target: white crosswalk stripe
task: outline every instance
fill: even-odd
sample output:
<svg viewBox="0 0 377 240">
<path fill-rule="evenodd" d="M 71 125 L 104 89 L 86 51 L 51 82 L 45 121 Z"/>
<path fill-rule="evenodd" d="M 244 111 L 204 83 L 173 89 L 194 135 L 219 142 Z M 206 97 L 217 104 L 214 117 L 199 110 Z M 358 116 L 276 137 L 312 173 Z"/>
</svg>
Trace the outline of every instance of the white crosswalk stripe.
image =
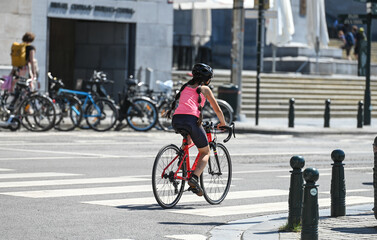
<svg viewBox="0 0 377 240">
<path fill-rule="evenodd" d="M 149 181 L 149 179 L 142 178 L 128 177 L 110 177 L 108 178 L 86 178 L 74 179 L 52 180 L 28 181 L 12 182 L 0 182 L 0 188 L 21 187 L 43 186 L 50 186 L 67 185 L 84 184 L 105 183 L 109 183 L 130 182 L 134 182 Z"/>
<path fill-rule="evenodd" d="M 252 214 L 266 212 L 264 213 L 271 212 L 288 211 L 288 202 L 275 202 L 273 203 L 252 204 L 246 205 L 229 206 L 223 207 L 207 208 L 193 209 L 177 210 L 173 210 L 170 212 L 182 214 L 197 215 L 213 217 L 242 214 Z M 374 200 L 374 198 L 368 197 L 351 196 L 347 198 L 346 204 L 361 204 L 372 203 Z M 332 205 L 329 197 L 325 199 L 319 199 L 318 202 L 319 207 L 328 207 Z"/>
<path fill-rule="evenodd" d="M 6 172 L 13 171 L 15 170 L 11 169 L 0 168 L 0 172 Z"/>
<path fill-rule="evenodd" d="M 0 179 L 7 179 L 18 178 L 22 179 L 25 178 L 34 178 L 53 177 L 61 177 L 74 176 L 78 176 L 82 174 L 63 173 L 49 172 L 43 172 L 41 173 L 20 173 L 2 174 L 0 175 Z"/>
<path fill-rule="evenodd" d="M 111 194 L 126 193 L 147 192 L 152 190 L 152 185 L 135 185 L 133 186 L 128 186 L 106 187 L 87 188 L 71 189 L 63 189 L 45 190 L 31 191 L 9 192 L 4 192 L 0 193 L 4 195 L 16 196 L 34 198 L 43 198 L 66 197 L 80 196 L 91 195 L 98 195 Z"/>
<path fill-rule="evenodd" d="M 69 197 L 99 195 L 122 194 L 121 197 L 112 196 L 107 199 L 86 201 L 81 200 L 81 203 L 95 205 L 114 207 L 121 207 L 125 210 L 132 211 L 132 206 L 143 206 L 158 205 L 152 194 L 152 187 L 150 183 L 149 175 L 128 176 L 93 178 L 88 177 L 72 178 L 83 175 L 81 174 L 50 172 L 28 173 L 8 173 L 13 169 L 0 169 L 3 173 L 0 176 L 0 180 L 17 179 L 23 179 L 19 181 L 6 181 L 0 182 L 0 195 L 31 198 L 50 198 Z M 236 191 L 231 189 L 226 198 L 228 206 L 219 206 L 205 205 L 206 201 L 203 197 L 198 197 L 193 194 L 184 194 L 179 203 L 189 204 L 190 203 L 204 203 L 203 208 L 202 206 L 188 209 L 172 209 L 168 210 L 173 214 L 178 214 L 197 215 L 209 217 L 214 217 L 243 214 L 255 214 L 286 211 L 288 210 L 288 202 L 274 202 L 273 198 L 280 196 L 288 196 L 289 190 L 274 189 L 252 190 Z M 358 196 L 346 196 L 346 205 L 373 203 L 374 199 L 372 197 Z M 228 205 L 233 200 L 248 199 L 263 198 L 264 203 Z M 327 207 L 331 206 L 330 197 L 319 199 L 319 207 Z M 374 189 L 349 189 L 346 193 L 359 193 L 371 191 Z M 17 191 L 17 188 L 33 187 L 36 190 L 24 191 Z M 90 184 L 110 184 L 114 184 L 110 186 L 91 187 Z M 148 193 L 150 196 L 142 197 L 135 197 L 135 193 Z M 66 188 L 74 185 L 90 185 L 88 187 L 70 188 Z M 328 191 L 320 192 L 320 197 L 324 197 L 330 194 Z M 236 177 L 232 179 L 236 181 L 242 180 L 242 178 Z M 181 236 L 171 236 L 171 238 L 182 239 Z M 54 189 L 44 189 L 53 185 Z M 113 186 L 122 183 L 122 186 Z M 59 189 L 58 186 L 64 186 Z"/>
<path fill-rule="evenodd" d="M 250 198 L 267 197 L 287 195 L 288 191 L 284 190 L 272 189 L 268 189 L 266 190 L 261 190 L 241 191 L 229 192 L 226 198 L 227 200 L 244 199 Z M 99 205 L 119 207 L 119 206 L 138 205 L 148 205 L 157 204 L 153 196 L 148 198 L 144 198 L 122 199 L 104 200 L 98 201 L 94 201 L 82 202 L 84 203 L 95 204 Z M 199 197 L 195 195 L 186 195 L 180 199 L 180 203 L 188 203 L 201 202 L 205 202 L 205 199 Z"/>
</svg>

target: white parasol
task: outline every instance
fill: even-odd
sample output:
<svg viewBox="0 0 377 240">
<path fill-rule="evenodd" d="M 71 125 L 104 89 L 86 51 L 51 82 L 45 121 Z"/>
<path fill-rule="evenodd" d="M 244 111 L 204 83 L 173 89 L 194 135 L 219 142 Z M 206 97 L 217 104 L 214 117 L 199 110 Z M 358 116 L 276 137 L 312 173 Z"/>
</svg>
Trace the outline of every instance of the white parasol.
<svg viewBox="0 0 377 240">
<path fill-rule="evenodd" d="M 272 72 L 275 72 L 276 52 L 276 46 L 282 46 L 286 44 L 292 40 L 292 35 L 294 34 L 295 30 L 293 19 L 292 9 L 290 1 L 282 0 L 271 0 L 270 4 L 273 6 L 269 9 L 272 11 L 276 11 L 277 15 L 277 18 L 270 18 L 267 26 L 266 39 L 266 44 L 272 44 L 273 55 Z"/>
<path fill-rule="evenodd" d="M 307 37 L 308 45 L 314 47 L 316 54 L 316 72 L 319 73 L 319 67 L 318 63 L 320 48 L 327 48 L 329 40 L 327 29 L 324 0 L 311 0 L 307 2 Z"/>
</svg>

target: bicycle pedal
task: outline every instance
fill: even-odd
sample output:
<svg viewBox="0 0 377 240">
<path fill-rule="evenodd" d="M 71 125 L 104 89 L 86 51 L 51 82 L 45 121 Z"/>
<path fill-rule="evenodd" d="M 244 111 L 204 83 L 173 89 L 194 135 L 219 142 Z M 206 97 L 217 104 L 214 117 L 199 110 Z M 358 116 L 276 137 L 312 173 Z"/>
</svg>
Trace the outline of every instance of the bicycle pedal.
<svg viewBox="0 0 377 240">
<path fill-rule="evenodd" d="M 194 193 L 197 193 L 199 191 L 197 189 L 190 186 L 186 191 L 190 191 Z"/>
</svg>

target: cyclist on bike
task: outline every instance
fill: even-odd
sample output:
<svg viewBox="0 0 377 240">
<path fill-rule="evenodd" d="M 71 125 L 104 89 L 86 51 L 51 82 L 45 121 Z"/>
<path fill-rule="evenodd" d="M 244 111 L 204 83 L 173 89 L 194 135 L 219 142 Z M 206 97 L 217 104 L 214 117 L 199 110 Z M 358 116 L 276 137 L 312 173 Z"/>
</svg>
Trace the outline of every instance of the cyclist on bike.
<svg viewBox="0 0 377 240">
<path fill-rule="evenodd" d="M 169 118 L 171 117 L 171 112 L 174 111 L 172 122 L 173 127 L 176 131 L 182 129 L 189 133 L 188 140 L 188 144 L 190 144 L 192 139 L 200 154 L 196 168 L 188 182 L 191 190 L 199 196 L 203 196 L 203 191 L 200 186 L 198 179 L 202 173 L 208 161 L 210 154 L 210 149 L 204 128 L 202 126 L 202 109 L 207 99 L 220 121 L 218 128 L 226 125 L 226 123 L 222 112 L 211 90 L 208 86 L 213 76 L 213 71 L 211 67 L 202 63 L 198 63 L 193 66 L 192 71 L 193 78 L 183 85 L 175 97 L 175 100 L 172 102 L 171 109 L 166 113 Z M 178 100 L 178 108 L 175 107 Z"/>
</svg>

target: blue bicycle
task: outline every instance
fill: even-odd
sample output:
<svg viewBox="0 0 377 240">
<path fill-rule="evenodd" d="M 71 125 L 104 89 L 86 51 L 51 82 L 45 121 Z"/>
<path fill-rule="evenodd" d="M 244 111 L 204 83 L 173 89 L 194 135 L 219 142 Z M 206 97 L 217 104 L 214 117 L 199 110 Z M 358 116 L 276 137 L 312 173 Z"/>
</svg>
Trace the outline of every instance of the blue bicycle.
<svg viewBox="0 0 377 240">
<path fill-rule="evenodd" d="M 97 131 L 106 131 L 113 128 L 118 118 L 118 112 L 116 107 L 113 102 L 106 98 L 94 98 L 91 93 L 66 89 L 63 89 L 64 85 L 61 80 L 57 80 L 56 78 L 52 77 L 51 73 L 47 73 L 50 81 L 50 91 L 53 92 L 54 98 L 60 113 L 58 113 L 59 119 L 55 127 L 59 130 L 71 130 L 80 125 L 82 118 L 85 118 L 89 127 Z M 83 103 L 75 96 L 83 97 Z"/>
</svg>

